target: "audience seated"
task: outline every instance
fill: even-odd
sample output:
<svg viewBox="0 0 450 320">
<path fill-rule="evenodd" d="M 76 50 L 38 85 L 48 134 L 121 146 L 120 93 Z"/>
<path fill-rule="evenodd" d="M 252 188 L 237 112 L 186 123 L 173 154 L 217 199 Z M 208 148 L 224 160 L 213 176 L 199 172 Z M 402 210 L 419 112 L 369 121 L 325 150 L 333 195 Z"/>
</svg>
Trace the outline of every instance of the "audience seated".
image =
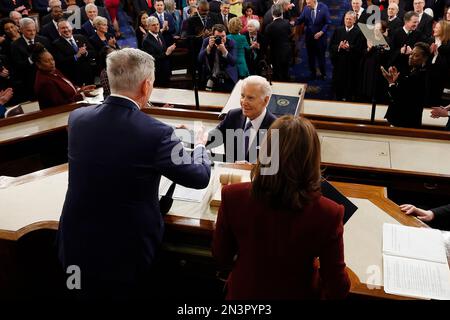
<svg viewBox="0 0 450 320">
<path fill-rule="evenodd" d="M 80 93 L 92 91 L 96 86 L 88 86 L 80 88 L 76 88 L 69 79 L 68 79 L 56 68 L 54 59 L 50 52 L 43 46 L 40 44 L 36 44 L 33 49 L 31 59 L 35 63 L 37 68 L 36 77 L 34 88 L 41 109 L 69 104 L 70 103 L 83 100 L 83 95 Z"/>
<path fill-rule="evenodd" d="M 314 126 L 307 120 L 301 117 L 285 116 L 276 120 L 271 126 L 260 153 L 268 155 L 260 158 L 251 173 L 251 182 L 224 186 L 222 190 L 222 200 L 217 219 L 212 248 L 213 254 L 220 266 L 231 269 L 226 285 L 226 300 L 307 299 L 321 298 L 330 299 L 344 299 L 350 290 L 350 281 L 345 269 L 343 239 L 343 222 L 344 208 L 321 195 L 320 142 Z M 279 160 L 277 173 L 268 175 L 266 161 L 269 156 L 273 166 L 275 158 Z M 267 144 L 277 145 L 279 148 L 269 148 Z M 320 271 L 319 271 L 316 259 L 320 259 Z"/>
</svg>

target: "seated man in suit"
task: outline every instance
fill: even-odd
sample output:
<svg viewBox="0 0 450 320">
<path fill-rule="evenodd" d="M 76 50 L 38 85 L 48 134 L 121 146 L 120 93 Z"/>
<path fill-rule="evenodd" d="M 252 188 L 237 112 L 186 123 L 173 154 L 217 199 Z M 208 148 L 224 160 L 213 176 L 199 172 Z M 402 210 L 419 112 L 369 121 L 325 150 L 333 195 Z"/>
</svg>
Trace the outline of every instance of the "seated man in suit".
<svg viewBox="0 0 450 320">
<path fill-rule="evenodd" d="M 52 21 L 47 24 L 43 26 L 40 32 L 41 35 L 46 37 L 47 38 L 52 42 L 59 38 L 59 33 L 57 24 L 63 17 L 63 11 L 61 7 L 62 6 L 54 6 L 51 10 Z"/>
<path fill-rule="evenodd" d="M 203 71 L 202 75 L 204 76 L 203 83 L 206 83 L 206 90 L 213 91 L 231 92 L 238 79 L 236 63 L 236 50 L 234 41 L 231 39 L 227 39 L 225 26 L 217 24 L 212 28 L 213 35 L 203 40 L 202 48 L 198 56 L 198 60 L 202 67 Z"/>
<path fill-rule="evenodd" d="M 152 267 L 156 259 L 164 230 L 164 224 L 158 201 L 158 192 L 161 175 L 183 186 L 199 189 L 208 187 L 210 177 L 210 163 L 205 147 L 207 135 L 200 130 L 192 156 L 188 155 L 178 138 L 173 135 L 173 128 L 153 118 L 140 110 L 146 107 L 153 88 L 154 74 L 154 59 L 148 54 L 138 49 L 128 48 L 111 52 L 107 57 L 107 72 L 112 94 L 101 104 L 77 109 L 70 114 L 68 124 L 69 183 L 57 236 L 59 257 L 64 269 L 76 264 L 81 272 L 81 289 L 71 291 L 80 298 L 148 298 L 143 290 L 150 291 L 153 285 L 149 280 Z"/>
<path fill-rule="evenodd" d="M 160 31 L 160 24 L 158 18 L 154 16 L 150 16 L 147 20 L 147 25 L 149 33 L 145 38 L 143 42 L 143 50 L 153 56 L 155 60 L 155 71 L 158 76 L 155 80 L 155 87 L 169 87 L 171 73 L 170 56 L 175 49 L 177 45 L 174 43 L 168 47 Z"/>
<path fill-rule="evenodd" d="M 36 34 L 36 25 L 34 20 L 30 18 L 22 18 L 20 21 L 20 29 L 23 36 L 11 43 L 11 52 L 12 64 L 18 78 L 17 95 L 23 100 L 21 101 L 34 99 L 34 86 L 36 70 L 34 63 L 31 59 L 31 52 L 34 44 L 39 43 L 43 45 L 44 47 L 49 49 L 51 45 L 46 37 L 43 37 Z"/>
<path fill-rule="evenodd" d="M 400 205 L 400 209 L 408 215 L 412 215 L 416 217 L 420 220 L 429 224 L 438 229 L 450 231 L 450 204 L 428 210 L 418 208 L 413 205 L 409 204 Z"/>
<path fill-rule="evenodd" d="M 57 67 L 70 80 L 77 86 L 81 86 L 94 83 L 94 74 L 91 65 L 96 55 L 95 51 L 87 39 L 82 35 L 73 35 L 72 25 L 67 21 L 63 20 L 57 23 L 60 36 L 53 44 L 53 50 Z"/>
<path fill-rule="evenodd" d="M 256 162 L 257 155 L 257 151 L 267 130 L 276 118 L 272 113 L 266 109 L 271 96 L 271 89 L 270 85 L 266 79 L 260 76 L 249 76 L 243 80 L 241 91 L 240 108 L 233 109 L 229 111 L 224 119 L 209 135 L 209 139 L 208 149 L 212 149 L 223 144 L 225 148 L 225 162 L 243 161 Z M 221 161 L 224 159 L 217 159 Z"/>
</svg>

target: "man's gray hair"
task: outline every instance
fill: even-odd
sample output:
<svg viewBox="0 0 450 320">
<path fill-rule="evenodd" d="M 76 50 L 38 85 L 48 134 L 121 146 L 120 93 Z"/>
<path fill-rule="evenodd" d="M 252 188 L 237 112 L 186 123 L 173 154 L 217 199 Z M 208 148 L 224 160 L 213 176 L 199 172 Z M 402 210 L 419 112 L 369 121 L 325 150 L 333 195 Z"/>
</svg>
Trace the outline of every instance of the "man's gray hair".
<svg viewBox="0 0 450 320">
<path fill-rule="evenodd" d="M 62 6 L 62 2 L 59 0 L 49 0 L 48 3 L 49 8 L 51 8 L 59 6 L 61 7 Z"/>
<path fill-rule="evenodd" d="M 251 75 L 244 79 L 242 85 L 242 90 L 247 84 L 253 85 L 257 85 L 261 88 L 260 89 L 263 94 L 262 99 L 266 97 L 270 97 L 272 93 L 272 90 L 269 82 L 264 77 L 256 75 Z"/>
<path fill-rule="evenodd" d="M 20 18 L 19 23 L 20 29 L 22 29 L 28 26 L 29 25 L 33 24 L 35 26 L 36 24 L 34 20 L 30 18 L 26 17 L 21 19 Z"/>
<path fill-rule="evenodd" d="M 290 4 L 292 2 L 289 0 L 279 0 L 275 3 L 282 6 L 286 4 Z"/>
<path fill-rule="evenodd" d="M 138 92 L 143 81 L 147 79 L 153 80 L 155 75 L 154 74 L 155 66 L 153 57 L 147 53 L 141 50 L 132 48 L 126 48 L 114 51 L 108 54 L 107 59 L 107 73 L 110 85 L 111 93 L 129 93 L 134 94 Z"/>
<path fill-rule="evenodd" d="M 154 16 L 150 16 L 149 18 L 148 16 L 146 23 L 147 21 L 147 26 L 152 25 L 150 24 L 158 23 L 159 25 L 159 20 L 158 18 Z"/>
<path fill-rule="evenodd" d="M 11 11 L 9 14 L 9 18 L 13 18 L 13 16 L 17 14 L 18 15 L 22 18 L 22 14 L 16 11 Z"/>
<path fill-rule="evenodd" d="M 247 26 L 249 25 L 253 25 L 255 27 L 256 31 L 259 31 L 260 27 L 260 22 L 258 20 L 254 19 L 250 19 L 249 21 L 248 19 Z"/>
<path fill-rule="evenodd" d="M 390 7 L 394 8 L 398 13 L 399 9 L 399 6 L 395 3 L 390 3 L 388 7 L 389 8 Z"/>
<path fill-rule="evenodd" d="M 94 8 L 97 10 L 98 13 L 98 9 L 96 5 L 92 3 L 90 3 L 85 6 L 85 10 L 86 12 Z"/>
<path fill-rule="evenodd" d="M 356 14 L 354 11 L 347 11 L 345 14 L 345 16 L 350 16 L 354 18 L 356 20 L 357 15 Z"/>
</svg>

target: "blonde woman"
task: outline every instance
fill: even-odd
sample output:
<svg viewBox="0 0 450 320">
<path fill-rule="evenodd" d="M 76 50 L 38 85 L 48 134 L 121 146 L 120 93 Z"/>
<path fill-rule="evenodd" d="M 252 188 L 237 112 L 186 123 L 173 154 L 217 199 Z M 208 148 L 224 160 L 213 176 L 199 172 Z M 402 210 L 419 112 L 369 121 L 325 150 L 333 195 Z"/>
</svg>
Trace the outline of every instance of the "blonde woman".
<svg viewBox="0 0 450 320">
<path fill-rule="evenodd" d="M 240 32 L 242 28 L 242 23 L 240 18 L 236 17 L 229 20 L 228 27 L 229 33 L 227 36 L 228 39 L 232 39 L 235 43 L 236 49 L 236 64 L 238 71 L 239 78 L 244 78 L 248 76 L 249 72 L 246 61 L 245 56 L 245 51 L 251 49 L 247 41 L 245 36 L 241 35 Z"/>
</svg>

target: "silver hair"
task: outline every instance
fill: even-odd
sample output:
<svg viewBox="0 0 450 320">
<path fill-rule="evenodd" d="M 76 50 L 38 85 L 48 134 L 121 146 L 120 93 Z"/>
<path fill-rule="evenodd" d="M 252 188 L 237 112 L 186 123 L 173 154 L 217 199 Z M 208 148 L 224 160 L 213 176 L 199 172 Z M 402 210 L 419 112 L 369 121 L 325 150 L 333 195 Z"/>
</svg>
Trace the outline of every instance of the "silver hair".
<svg viewBox="0 0 450 320">
<path fill-rule="evenodd" d="M 59 0 L 49 0 L 48 3 L 49 8 L 51 8 L 59 6 L 61 7 L 62 6 L 62 2 Z"/>
<path fill-rule="evenodd" d="M 242 85 L 242 90 L 247 84 L 254 85 L 258 85 L 260 88 L 263 95 L 261 98 L 270 97 L 272 93 L 272 90 L 269 82 L 264 77 L 255 75 L 251 75 L 244 79 Z"/>
<path fill-rule="evenodd" d="M 59 20 L 57 23 L 58 29 L 59 29 L 61 24 L 63 23 L 67 23 L 72 30 L 73 30 L 73 26 L 72 25 L 69 21 L 65 20 Z"/>
<path fill-rule="evenodd" d="M 96 5 L 92 3 L 90 3 L 85 6 L 85 10 L 87 13 L 90 9 L 95 8 L 97 11 L 98 13 L 98 9 Z"/>
<path fill-rule="evenodd" d="M 21 29 L 22 29 L 26 27 L 31 24 L 36 25 L 35 21 L 33 19 L 26 17 L 25 18 L 21 18 L 19 21 L 20 30 Z"/>
<path fill-rule="evenodd" d="M 175 11 L 175 1 L 173 0 L 164 0 L 165 10 L 171 13 Z"/>
<path fill-rule="evenodd" d="M 260 27 L 260 22 L 258 20 L 254 19 L 250 19 L 249 21 L 248 19 L 247 26 L 249 25 L 253 25 L 255 27 L 256 31 L 259 31 Z"/>
<path fill-rule="evenodd" d="M 347 11 L 345 14 L 345 16 L 351 16 L 356 20 L 357 15 L 356 14 L 354 11 Z"/>
<path fill-rule="evenodd" d="M 282 6 L 286 4 L 290 4 L 292 2 L 289 0 L 279 0 L 275 3 L 281 5 L 282 5 Z"/>
<path fill-rule="evenodd" d="M 159 25 L 159 20 L 158 18 L 154 16 L 149 16 L 151 17 L 148 17 L 146 21 L 148 26 L 151 24 L 158 23 Z"/>
<path fill-rule="evenodd" d="M 394 3 L 390 3 L 388 7 L 388 8 L 391 7 L 392 7 L 398 11 L 399 11 L 399 7 L 396 3 L 392 2 Z"/>
<path fill-rule="evenodd" d="M 9 14 L 9 18 L 13 18 L 13 15 L 18 14 L 22 19 L 22 14 L 16 11 L 11 11 Z"/>
<path fill-rule="evenodd" d="M 99 16 L 98 16 L 94 18 L 93 23 L 94 27 L 98 28 L 97 27 L 97 25 L 100 24 L 108 24 L 108 20 L 106 18 Z"/>
<path fill-rule="evenodd" d="M 132 48 L 125 48 L 123 49 L 114 51 L 108 54 L 107 59 L 107 73 L 109 81 L 111 93 L 122 93 L 126 92 L 133 93 L 137 93 L 144 80 L 148 79 L 153 80 L 155 75 L 154 74 L 155 66 L 153 57 L 147 53 L 141 50 Z"/>
</svg>

